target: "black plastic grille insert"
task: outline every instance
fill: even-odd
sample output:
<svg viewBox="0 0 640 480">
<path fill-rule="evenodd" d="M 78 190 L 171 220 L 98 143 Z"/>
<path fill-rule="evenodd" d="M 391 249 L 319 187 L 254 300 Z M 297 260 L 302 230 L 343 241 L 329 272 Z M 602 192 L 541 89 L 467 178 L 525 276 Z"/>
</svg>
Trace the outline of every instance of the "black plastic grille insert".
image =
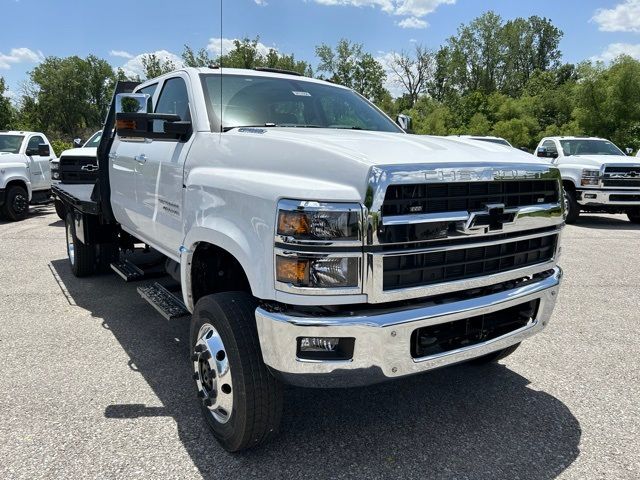
<svg viewBox="0 0 640 480">
<path fill-rule="evenodd" d="M 515 269 L 538 264 L 551 260 L 555 253 L 558 235 L 550 235 L 531 239 L 514 241 L 493 245 L 425 253 L 415 253 L 403 255 L 387 256 L 383 258 L 383 290 L 387 291 L 405 288 L 424 286 L 500 273 Z"/>
<path fill-rule="evenodd" d="M 390 185 L 386 191 L 382 212 L 383 216 L 388 216 L 482 210 L 486 204 L 503 204 L 508 208 L 534 205 L 544 203 L 557 203 L 559 199 L 559 183 L 555 180 L 519 180 L 515 181 L 502 181 L 420 184 Z"/>
</svg>

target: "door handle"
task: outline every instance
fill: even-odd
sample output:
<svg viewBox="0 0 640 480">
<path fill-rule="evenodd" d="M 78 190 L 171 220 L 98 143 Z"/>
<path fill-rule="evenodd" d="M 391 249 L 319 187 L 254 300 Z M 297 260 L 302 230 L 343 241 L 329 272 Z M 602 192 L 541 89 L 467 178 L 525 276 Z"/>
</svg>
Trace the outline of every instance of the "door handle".
<svg viewBox="0 0 640 480">
<path fill-rule="evenodd" d="M 143 164 L 147 161 L 147 157 L 145 153 L 134 156 L 134 160 L 141 164 Z"/>
</svg>

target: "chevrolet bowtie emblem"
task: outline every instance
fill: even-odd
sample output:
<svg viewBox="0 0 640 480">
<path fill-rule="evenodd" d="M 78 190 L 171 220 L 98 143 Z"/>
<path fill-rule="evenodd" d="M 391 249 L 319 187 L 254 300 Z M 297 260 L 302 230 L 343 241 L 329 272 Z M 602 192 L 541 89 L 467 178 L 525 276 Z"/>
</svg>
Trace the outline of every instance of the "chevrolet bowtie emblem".
<svg viewBox="0 0 640 480">
<path fill-rule="evenodd" d="M 492 232 L 501 231 L 505 224 L 514 223 L 515 219 L 516 213 L 512 211 L 511 212 L 505 211 L 505 204 L 486 204 L 485 211 L 475 212 L 470 212 L 469 217 L 462 229 L 462 233 L 474 233 L 481 229 L 487 232 Z"/>
</svg>

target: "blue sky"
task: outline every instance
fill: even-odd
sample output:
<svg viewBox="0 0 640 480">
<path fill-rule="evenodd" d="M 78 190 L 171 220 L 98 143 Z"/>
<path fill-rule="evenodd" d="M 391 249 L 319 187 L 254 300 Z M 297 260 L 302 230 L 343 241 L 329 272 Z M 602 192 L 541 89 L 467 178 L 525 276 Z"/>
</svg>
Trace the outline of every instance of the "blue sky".
<svg viewBox="0 0 640 480">
<path fill-rule="evenodd" d="M 331 44 L 344 37 L 364 44 L 366 50 L 381 58 L 390 52 L 411 48 L 414 41 L 435 49 L 462 24 L 489 10 L 493 10 L 506 19 L 536 15 L 548 17 L 565 33 L 561 46 L 565 61 L 575 62 L 591 58 L 609 59 L 623 52 L 640 58 L 640 0 L 310 0 L 223 0 L 222 33 L 224 49 L 234 38 L 259 35 L 264 45 L 315 63 L 314 46 L 323 42 Z M 93 54 L 106 59 L 115 67 L 123 67 L 132 74 L 140 67 L 139 55 L 150 52 L 161 52 L 161 56 L 179 55 L 185 43 L 195 48 L 207 47 L 216 54 L 220 47 L 220 0 L 112 0 L 108 2 L 92 0 L 0 0 L 0 75 L 6 79 L 14 96 L 27 74 L 43 57 Z"/>
</svg>

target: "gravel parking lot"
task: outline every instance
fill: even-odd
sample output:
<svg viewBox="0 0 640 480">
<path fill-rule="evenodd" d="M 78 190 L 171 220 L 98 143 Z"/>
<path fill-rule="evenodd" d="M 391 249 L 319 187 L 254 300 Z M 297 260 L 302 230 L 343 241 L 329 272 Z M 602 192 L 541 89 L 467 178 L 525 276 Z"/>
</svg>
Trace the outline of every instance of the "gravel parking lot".
<svg viewBox="0 0 640 480">
<path fill-rule="evenodd" d="M 262 478 L 301 478 L 636 479 L 640 477 L 640 289 L 640 227 L 631 224 L 622 216 L 584 216 L 578 225 L 566 228 L 563 238 L 564 285 L 552 323 L 545 332 L 524 344 L 516 353 L 499 364 L 484 367 L 458 366 L 379 386 L 346 390 L 287 389 L 282 433 L 275 442 L 259 450 L 233 455 L 222 451 L 205 428 L 192 389 L 187 358 L 188 321 L 168 323 L 137 295 L 135 285 L 125 284 L 113 274 L 80 281 L 72 276 L 66 262 L 63 225 L 50 206 L 34 208 L 29 219 L 19 223 L 0 222 L 0 295 L 0 478 L 208 478 L 231 479 Z"/>
</svg>

